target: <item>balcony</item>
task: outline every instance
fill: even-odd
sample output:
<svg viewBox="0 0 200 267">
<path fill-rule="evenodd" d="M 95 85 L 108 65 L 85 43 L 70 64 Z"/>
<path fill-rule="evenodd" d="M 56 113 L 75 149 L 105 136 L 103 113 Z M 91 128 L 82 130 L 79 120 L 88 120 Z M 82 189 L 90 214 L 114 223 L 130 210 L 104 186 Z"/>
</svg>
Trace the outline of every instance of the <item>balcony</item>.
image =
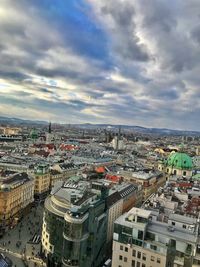
<svg viewBox="0 0 200 267">
<path fill-rule="evenodd" d="M 196 254 L 194 258 L 200 261 L 200 253 L 199 252 L 197 253 Z"/>
<path fill-rule="evenodd" d="M 185 252 L 185 256 L 188 258 L 192 256 L 192 245 L 190 244 L 188 244 Z"/>
<path fill-rule="evenodd" d="M 89 233 L 84 234 L 82 237 L 78 238 L 77 238 L 70 236 L 72 237 L 67 236 L 64 232 L 63 235 L 64 239 L 69 241 L 76 242 L 80 242 L 85 240 L 89 237 Z"/>
<path fill-rule="evenodd" d="M 160 242 L 155 241 L 148 239 L 150 240 L 145 240 L 143 246 L 146 250 L 147 249 L 163 255 L 167 255 L 167 249 L 166 244 L 164 244 Z"/>
<path fill-rule="evenodd" d="M 179 266 L 184 266 L 184 258 L 183 258 L 176 256 L 175 255 L 174 264 L 177 264 Z"/>
<path fill-rule="evenodd" d="M 62 261 L 64 266 L 69 267 L 79 267 L 79 262 L 77 260 L 73 260 L 65 259 L 63 257 Z"/>
</svg>

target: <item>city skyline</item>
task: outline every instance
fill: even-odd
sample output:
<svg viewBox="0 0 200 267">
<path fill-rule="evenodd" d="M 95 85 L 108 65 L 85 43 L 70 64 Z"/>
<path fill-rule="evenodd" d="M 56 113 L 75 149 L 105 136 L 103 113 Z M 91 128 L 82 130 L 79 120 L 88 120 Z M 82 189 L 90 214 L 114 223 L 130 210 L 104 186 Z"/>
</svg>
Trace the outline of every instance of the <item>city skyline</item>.
<svg viewBox="0 0 200 267">
<path fill-rule="evenodd" d="M 0 32 L 1 36 L 0 45 L 0 115 L 10 117 L 17 117 L 26 119 L 52 121 L 63 123 L 96 123 L 137 125 L 148 127 L 190 130 L 200 130 L 198 123 L 200 113 L 199 66 L 200 48 L 200 18 L 199 13 L 200 3 L 196 0 L 186 1 L 120 0 L 102 0 L 46 1 L 20 1 L 2 0 L 0 10 Z"/>
</svg>

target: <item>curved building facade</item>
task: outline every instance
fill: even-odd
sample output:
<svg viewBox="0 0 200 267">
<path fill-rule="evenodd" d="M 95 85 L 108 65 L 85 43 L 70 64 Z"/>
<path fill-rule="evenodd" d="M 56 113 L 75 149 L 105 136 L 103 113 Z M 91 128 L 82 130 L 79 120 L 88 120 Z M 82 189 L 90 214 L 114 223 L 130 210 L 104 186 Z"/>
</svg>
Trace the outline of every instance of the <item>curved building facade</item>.
<svg viewBox="0 0 200 267">
<path fill-rule="evenodd" d="M 45 208 L 43 221 L 42 242 L 43 251 L 47 259 L 47 265 L 51 266 L 82 267 L 99 266 L 105 257 L 105 249 L 107 229 L 107 221 L 105 199 L 105 192 L 104 190 L 99 194 L 94 193 L 83 184 L 64 183 L 59 189 L 55 189 L 45 201 Z"/>
</svg>

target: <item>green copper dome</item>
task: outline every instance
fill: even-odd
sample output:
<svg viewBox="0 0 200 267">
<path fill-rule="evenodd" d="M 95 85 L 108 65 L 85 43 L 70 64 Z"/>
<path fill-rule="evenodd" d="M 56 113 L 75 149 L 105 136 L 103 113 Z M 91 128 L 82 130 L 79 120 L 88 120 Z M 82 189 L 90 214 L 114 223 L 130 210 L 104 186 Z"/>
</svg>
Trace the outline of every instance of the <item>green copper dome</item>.
<svg viewBox="0 0 200 267">
<path fill-rule="evenodd" d="M 172 153 L 168 158 L 166 163 L 168 167 L 172 167 L 176 169 L 189 169 L 189 170 L 193 168 L 192 160 L 190 156 L 184 153 L 176 152 L 174 153 Z"/>
<path fill-rule="evenodd" d="M 37 133 L 36 129 L 33 129 L 30 133 L 30 138 L 35 139 L 39 138 L 38 137 L 38 131 Z"/>
</svg>

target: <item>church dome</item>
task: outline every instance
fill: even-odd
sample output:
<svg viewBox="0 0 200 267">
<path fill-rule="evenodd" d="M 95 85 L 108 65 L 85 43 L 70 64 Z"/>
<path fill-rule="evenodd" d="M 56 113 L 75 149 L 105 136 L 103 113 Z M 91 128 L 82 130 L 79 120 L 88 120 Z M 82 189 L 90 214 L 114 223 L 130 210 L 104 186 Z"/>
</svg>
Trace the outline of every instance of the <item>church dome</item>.
<svg viewBox="0 0 200 267">
<path fill-rule="evenodd" d="M 37 139 L 38 137 L 38 131 L 37 133 L 36 129 L 33 129 L 30 133 L 30 138 L 33 139 Z"/>
<path fill-rule="evenodd" d="M 185 153 L 184 153 L 177 152 L 173 153 L 168 157 L 167 162 L 166 161 L 168 167 L 171 167 L 175 169 L 187 169 L 191 170 L 193 167 L 192 160 L 190 156 Z"/>
</svg>

